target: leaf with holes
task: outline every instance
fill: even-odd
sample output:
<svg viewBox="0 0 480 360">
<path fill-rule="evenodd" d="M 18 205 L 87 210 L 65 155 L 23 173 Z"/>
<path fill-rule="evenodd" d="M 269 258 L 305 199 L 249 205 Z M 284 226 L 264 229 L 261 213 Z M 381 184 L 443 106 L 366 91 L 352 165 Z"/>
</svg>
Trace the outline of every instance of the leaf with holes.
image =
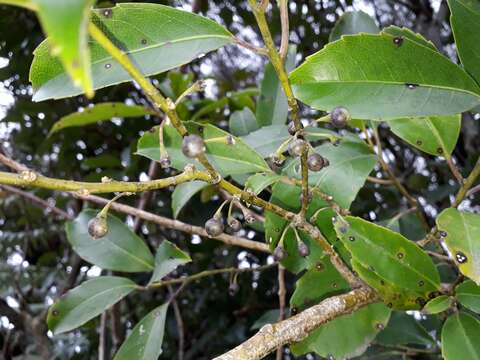
<svg viewBox="0 0 480 360">
<path fill-rule="evenodd" d="M 198 15 L 166 6 L 155 4 L 129 3 L 131 4 L 118 4 L 114 7 L 93 10 L 92 20 L 99 27 L 117 44 L 121 44 L 122 48 L 144 75 L 148 76 L 164 72 L 190 62 L 201 55 L 233 42 L 233 37 L 225 28 L 213 21 Z M 83 92 L 75 86 L 66 75 L 60 63 L 50 55 L 48 43 L 44 42 L 34 52 L 35 56 L 31 68 L 30 77 L 34 90 L 34 101 L 63 98 L 81 94 Z M 94 90 L 132 80 L 130 76 L 98 43 L 93 41 L 90 45 L 92 78 Z M 54 20 L 64 19 L 69 21 L 69 17 L 56 15 Z M 57 5 L 58 1 L 53 1 Z M 59 27 L 63 31 L 64 27 Z"/>
<path fill-rule="evenodd" d="M 107 276 L 103 276 L 84 282 L 79 286 L 69 291 L 58 300 L 50 307 L 47 318 L 48 328 L 55 334 L 63 333 L 74 329 L 84 324 L 112 306 L 126 296 L 136 288 L 136 284 L 127 278 Z"/>
<path fill-rule="evenodd" d="M 432 260 L 421 248 L 398 233 L 356 217 L 349 216 L 344 218 L 338 217 L 335 223 L 335 229 L 338 236 L 351 254 L 353 259 L 382 279 L 398 288 L 423 295 L 417 302 L 423 305 L 432 293 L 436 293 L 440 286 L 440 278 L 437 270 Z"/>
<path fill-rule="evenodd" d="M 295 95 L 298 99 L 317 109 L 329 111 L 339 106 L 347 107 L 353 118 L 361 119 L 384 120 L 406 117 L 441 115 L 454 115 L 471 109 L 480 104 L 480 88 L 463 70 L 436 51 L 406 37 L 399 38 L 387 33 L 376 35 L 366 34 L 345 36 L 340 40 L 329 44 L 320 51 L 310 57 L 290 75 Z"/>
<path fill-rule="evenodd" d="M 447 0 L 451 11 L 450 21 L 452 28 L 459 57 L 466 71 L 472 75 L 480 85 L 480 46 L 477 35 L 480 33 L 480 2 L 477 0 Z"/>
<path fill-rule="evenodd" d="M 156 254 L 155 261 L 155 269 L 151 279 L 150 278 L 150 283 L 157 282 L 181 265 L 191 262 L 191 259 L 189 255 L 181 250 L 177 246 L 166 240 L 164 240 L 159 247 Z"/>
<path fill-rule="evenodd" d="M 384 304 L 379 303 L 369 305 L 348 315 L 341 316 L 321 326 L 315 330 L 305 339 L 298 343 L 292 345 L 292 352 L 297 356 L 310 352 L 314 352 L 325 358 L 343 359 L 355 357 L 363 354 L 375 337 L 388 323 L 391 311 Z"/>
<path fill-rule="evenodd" d="M 436 218 L 437 227 L 444 239 L 449 251 L 453 255 L 455 262 L 462 273 L 466 276 L 470 278 L 478 284 L 480 284 L 480 245 L 477 240 L 480 236 L 480 215 L 462 212 L 454 208 L 447 208 Z"/>
<path fill-rule="evenodd" d="M 255 116 L 251 110 L 247 107 L 242 110 L 239 110 L 232 113 L 229 119 L 229 128 L 231 133 L 236 136 L 245 136 L 254 131 L 258 129 L 258 125 Z"/>
<path fill-rule="evenodd" d="M 108 121 L 114 118 L 140 117 L 151 114 L 153 113 L 143 106 L 130 106 L 123 103 L 115 103 L 111 102 L 109 103 L 103 103 L 97 104 L 92 107 L 87 107 L 82 111 L 73 113 L 63 117 L 58 121 L 54 125 L 49 132 L 49 136 L 63 129 L 73 127 L 79 127 L 97 123 L 97 122 Z"/>
<path fill-rule="evenodd" d="M 165 328 L 166 316 L 169 304 L 167 303 L 156 308 L 144 317 L 134 328 L 120 348 L 114 358 L 114 360 L 128 360 L 132 359 L 141 360 L 157 360 L 162 352 L 162 346 Z"/>
<path fill-rule="evenodd" d="M 468 280 L 457 286 L 455 290 L 455 294 L 457 299 L 462 305 L 471 310 L 477 313 L 480 313 L 480 287 L 471 280 Z"/>
<path fill-rule="evenodd" d="M 97 215 L 97 211 L 89 209 L 81 212 L 75 220 L 66 224 L 66 228 L 67 238 L 76 253 L 85 260 L 104 269 L 125 272 L 149 272 L 154 270 L 154 258 L 144 241 L 135 234 L 119 219 L 111 215 L 107 216 L 108 232 L 104 237 L 94 240 L 88 233 L 88 221 Z"/>
<path fill-rule="evenodd" d="M 378 33 L 380 30 L 376 24 L 374 19 L 364 12 L 362 11 L 350 11 L 344 13 L 339 19 L 336 23 L 330 34 L 329 39 L 329 43 L 340 39 L 342 35 L 348 35 L 360 33 Z"/>
<path fill-rule="evenodd" d="M 480 358 L 480 322 L 472 316 L 461 312 L 450 316 L 444 324 L 441 334 L 442 350 L 442 355 L 445 360 L 455 360 L 459 359 L 466 360 L 476 360 Z"/>
<path fill-rule="evenodd" d="M 443 116 L 395 119 L 388 122 L 392 132 L 413 146 L 431 155 L 443 155 L 452 153 L 456 145 L 460 133 L 461 123 L 461 115 L 452 115 L 450 116 Z"/>
<path fill-rule="evenodd" d="M 208 186 L 210 184 L 203 181 L 190 181 L 176 186 L 174 191 L 173 191 L 171 204 L 174 218 L 177 218 L 179 214 L 182 209 L 188 202 L 193 196 Z"/>
</svg>

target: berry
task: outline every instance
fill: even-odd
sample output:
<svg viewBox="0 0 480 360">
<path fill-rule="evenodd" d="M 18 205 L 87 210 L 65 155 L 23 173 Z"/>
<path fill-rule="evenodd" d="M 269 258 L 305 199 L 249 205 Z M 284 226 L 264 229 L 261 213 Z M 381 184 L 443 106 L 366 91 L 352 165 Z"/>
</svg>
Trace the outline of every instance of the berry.
<svg viewBox="0 0 480 360">
<path fill-rule="evenodd" d="M 93 218 L 88 222 L 88 232 L 92 238 L 96 240 L 97 239 L 104 237 L 108 232 L 108 228 L 107 221 L 106 217 L 102 216 L 97 216 Z"/>
<path fill-rule="evenodd" d="M 294 135 L 295 135 L 297 131 L 296 132 L 296 128 L 295 125 L 293 121 L 292 121 L 290 122 L 289 122 L 288 126 L 288 130 L 289 134 L 293 136 Z M 302 124 L 299 124 L 302 126 L 299 128 L 303 128 Z"/>
<path fill-rule="evenodd" d="M 210 237 L 214 237 L 218 236 L 222 234 L 224 230 L 224 226 L 221 220 L 215 217 L 214 217 L 210 219 L 205 223 L 205 229 L 207 233 Z"/>
<path fill-rule="evenodd" d="M 163 169 L 167 169 L 171 167 L 171 161 L 169 157 L 167 156 L 160 158 L 160 164 Z"/>
<path fill-rule="evenodd" d="M 249 224 L 251 224 L 255 222 L 256 220 L 255 216 L 250 213 L 248 213 L 244 215 L 245 221 L 246 222 Z"/>
<path fill-rule="evenodd" d="M 240 288 L 241 287 L 237 284 L 239 283 L 231 283 L 228 290 L 230 296 L 232 296 L 232 297 L 237 294 Z"/>
<path fill-rule="evenodd" d="M 182 151 L 185 156 L 191 158 L 195 158 L 203 154 L 206 150 L 204 141 L 203 140 L 200 136 L 193 134 L 194 135 L 189 135 L 185 137 L 184 137 L 182 145 Z"/>
<path fill-rule="evenodd" d="M 280 261 L 286 258 L 288 255 L 284 248 L 280 245 L 276 247 L 273 253 L 273 257 L 276 262 Z"/>
<path fill-rule="evenodd" d="M 228 221 L 228 225 L 234 232 L 238 232 L 242 227 L 240 221 L 234 218 L 233 218 Z"/>
<path fill-rule="evenodd" d="M 301 156 L 307 145 L 305 141 L 297 138 L 289 144 L 288 151 L 291 156 Z"/>
<path fill-rule="evenodd" d="M 314 154 L 309 155 L 307 159 L 307 165 L 310 171 L 317 172 L 319 171 L 326 166 L 328 166 L 325 164 L 329 162 L 321 156 L 321 155 L 317 153 L 312 153 Z"/>
<path fill-rule="evenodd" d="M 346 108 L 342 107 L 337 107 L 331 112 L 330 117 L 332 125 L 337 128 L 344 128 L 350 120 L 351 118 L 350 114 Z"/>
<path fill-rule="evenodd" d="M 298 251 L 300 256 L 303 257 L 307 257 L 310 253 L 310 251 L 308 247 L 304 242 L 300 241 L 298 244 Z"/>
</svg>

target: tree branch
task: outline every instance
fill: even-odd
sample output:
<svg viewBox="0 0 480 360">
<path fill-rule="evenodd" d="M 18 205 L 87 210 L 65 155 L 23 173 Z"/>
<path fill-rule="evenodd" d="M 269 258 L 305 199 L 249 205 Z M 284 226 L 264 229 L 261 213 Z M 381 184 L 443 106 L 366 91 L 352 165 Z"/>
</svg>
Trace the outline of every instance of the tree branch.
<svg viewBox="0 0 480 360">
<path fill-rule="evenodd" d="M 214 360 L 259 360 L 263 358 L 280 346 L 293 343 L 298 342 L 304 339 L 314 330 L 323 324 L 342 315 L 351 313 L 361 308 L 378 300 L 375 293 L 371 288 L 363 287 L 338 296 L 331 297 L 314 306 L 309 308 L 302 312 L 283 321 L 273 324 L 266 325 L 260 329 L 258 333 L 240 345 L 228 352 L 215 358 Z"/>
</svg>

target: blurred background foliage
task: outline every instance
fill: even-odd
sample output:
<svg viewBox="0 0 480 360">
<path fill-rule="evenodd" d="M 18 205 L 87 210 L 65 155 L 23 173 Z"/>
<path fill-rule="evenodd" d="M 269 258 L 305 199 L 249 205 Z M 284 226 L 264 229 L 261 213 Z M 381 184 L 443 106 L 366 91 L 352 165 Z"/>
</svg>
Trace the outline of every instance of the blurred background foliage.
<svg viewBox="0 0 480 360">
<path fill-rule="evenodd" d="M 169 176 L 169 171 L 152 168 L 148 160 L 134 154 L 138 137 L 160 121 L 156 118 L 115 119 L 96 125 L 67 129 L 47 138 L 50 127 L 63 116 L 97 102 L 119 101 L 131 104 L 145 104 L 144 96 L 131 84 L 127 83 L 98 91 L 92 101 L 82 97 L 37 103 L 32 102 L 28 75 L 33 50 L 44 38 L 34 14 L 15 7 L 0 6 L 0 133 L 1 151 L 47 176 L 99 182 L 102 176 L 130 180 Z M 89 277 L 98 275 L 100 270 L 80 260 L 66 243 L 63 218 L 37 207 L 31 201 L 4 190 L 0 194 L 0 359 L 38 359 L 41 354 L 50 353 L 54 359 L 98 359 L 100 319 L 96 319 L 80 329 L 57 337 L 47 333 L 44 322 L 46 309 L 58 295 Z M 278 307 L 276 269 L 271 269 L 258 276 L 244 274 L 239 276 L 240 291 L 234 298 L 228 295 L 229 277 L 218 276 L 190 284 L 177 298 L 183 322 L 185 359 L 208 359 L 239 343 L 252 333 L 252 327 L 261 316 Z M 324 46 L 336 21 L 346 10 L 363 9 L 370 13 L 381 27 L 393 24 L 413 29 L 434 42 L 439 49 L 456 62 L 446 3 L 440 0 L 301 0 L 290 2 L 292 40 L 298 47 L 297 63 Z M 207 79 L 207 92 L 193 97 L 180 108 L 183 119 L 198 117 L 226 128 L 229 114 L 246 106 L 253 110 L 265 63 L 263 59 L 239 47 L 228 46 L 179 69 L 155 77 L 156 84 L 169 96 L 175 98 L 195 79 Z M 445 162 L 415 150 L 381 128 L 388 158 L 395 162 L 396 172 L 413 194 L 421 199 L 431 223 L 439 208 L 447 206 L 456 188 Z M 154 249 L 162 239 L 169 239 L 190 253 L 193 262 L 177 270 L 176 275 L 191 274 L 207 269 L 265 263 L 266 255 L 225 246 L 219 243 L 144 223 L 137 230 Z M 184 8 L 207 16 L 224 25 L 241 38 L 261 46 L 254 19 L 245 1 L 192 0 L 188 1 L 150 1 Z M 164 301 L 169 293 L 162 291 L 136 293 L 114 307 L 108 315 L 107 359 L 116 350 L 127 332 L 148 311 Z M 354 214 L 379 222 L 390 218 L 402 211 L 401 196 L 394 188 L 367 183 L 351 208 Z M 465 114 L 460 139 L 454 155 L 467 175 L 475 160 L 480 140 L 478 121 L 474 116 Z M 218 197 L 208 202 L 209 194 L 203 191 L 180 214 L 180 220 L 201 226 L 220 204 Z M 88 205 L 65 194 L 35 189 L 34 194 L 65 210 L 72 217 Z M 178 325 L 171 310 L 168 315 L 162 359 L 176 359 L 179 345 Z M 171 188 L 151 194 L 146 210 L 171 218 Z M 413 240 L 424 236 L 414 216 L 404 216 L 399 225 L 400 231 Z M 399 331 L 417 327 L 419 323 L 399 315 L 393 319 Z M 278 9 L 274 6 L 269 18 L 271 29 L 279 41 L 280 27 Z M 374 345 L 370 351 L 386 346 L 396 334 L 388 331 L 382 333 L 382 345 Z M 263 233 L 247 229 L 243 235 L 263 242 Z M 291 296 L 296 278 L 287 273 L 287 291 Z M 426 318 L 422 320 L 429 331 L 437 328 L 436 320 Z M 137 196 L 122 200 L 135 206 L 139 200 Z M 99 1 L 97 6 L 112 6 L 114 1 Z M 304 119 L 312 118 L 318 114 L 304 111 Z M 413 358 L 431 358 L 438 355 L 417 355 Z M 466 201 L 464 205 L 473 209 L 476 204 Z M 126 218 L 127 223 L 133 225 L 136 219 Z M 139 282 L 148 281 L 137 275 Z M 453 275 L 446 272 L 444 280 Z"/>
</svg>

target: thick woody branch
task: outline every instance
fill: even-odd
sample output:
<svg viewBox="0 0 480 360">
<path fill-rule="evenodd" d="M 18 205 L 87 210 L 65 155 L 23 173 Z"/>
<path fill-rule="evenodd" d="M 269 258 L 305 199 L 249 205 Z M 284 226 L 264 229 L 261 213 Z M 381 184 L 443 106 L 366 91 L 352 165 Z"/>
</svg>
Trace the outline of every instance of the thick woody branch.
<svg viewBox="0 0 480 360">
<path fill-rule="evenodd" d="M 214 360 L 260 360 L 279 347 L 288 344 L 298 342 L 304 339 L 314 330 L 323 324 L 340 316 L 351 313 L 367 305 L 377 301 L 377 297 L 375 293 L 371 288 L 363 287 L 345 294 L 329 298 L 314 306 L 286 320 L 273 324 L 266 325 L 260 329 L 258 333 L 240 345 L 228 352 L 215 358 Z"/>
</svg>

